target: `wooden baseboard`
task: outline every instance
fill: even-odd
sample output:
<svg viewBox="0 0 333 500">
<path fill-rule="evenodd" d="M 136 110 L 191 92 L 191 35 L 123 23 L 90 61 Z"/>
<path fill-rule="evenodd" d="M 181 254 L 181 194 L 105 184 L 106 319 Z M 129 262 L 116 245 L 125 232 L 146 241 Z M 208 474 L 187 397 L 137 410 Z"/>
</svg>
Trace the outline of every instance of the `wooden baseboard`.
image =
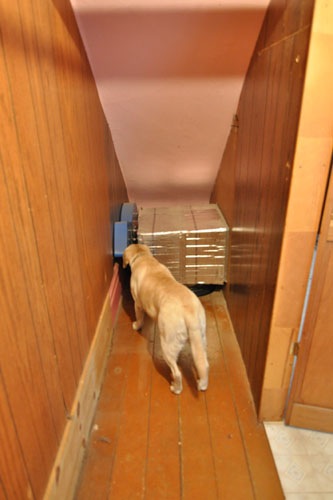
<svg viewBox="0 0 333 500">
<path fill-rule="evenodd" d="M 317 407 L 309 405 L 298 403 L 294 403 L 292 407 L 292 411 L 288 424 L 294 426 L 303 428 L 307 428 L 324 432 L 333 433 L 333 409 L 329 408 Z"/>
<path fill-rule="evenodd" d="M 109 292 L 106 298 L 86 362 L 81 377 L 71 412 L 71 416 L 66 425 L 65 429 L 44 496 L 44 500 L 70 499 L 74 497 L 76 486 L 85 452 L 86 445 L 88 441 L 107 362 L 113 329 L 119 307 L 121 295 L 121 287 L 119 277 L 119 267 L 116 263 L 114 270 Z"/>
<path fill-rule="evenodd" d="M 111 313 L 111 317 L 113 320 L 113 322 L 115 322 L 121 298 L 121 292 L 122 292 L 120 279 L 119 276 L 119 265 L 115 263 L 113 270 L 113 274 L 111 283 L 109 291 L 110 305 Z"/>
</svg>

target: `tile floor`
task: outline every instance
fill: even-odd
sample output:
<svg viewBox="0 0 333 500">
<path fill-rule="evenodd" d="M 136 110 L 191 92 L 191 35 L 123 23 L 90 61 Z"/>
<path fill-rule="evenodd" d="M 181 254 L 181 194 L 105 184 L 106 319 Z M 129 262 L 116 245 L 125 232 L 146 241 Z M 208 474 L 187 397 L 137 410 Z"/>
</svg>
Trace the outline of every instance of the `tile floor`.
<svg viewBox="0 0 333 500">
<path fill-rule="evenodd" d="M 265 423 L 265 428 L 273 454 L 284 492 L 287 500 L 333 500 L 333 434 L 307 430 L 286 426 L 283 422 L 275 423 Z"/>
</svg>

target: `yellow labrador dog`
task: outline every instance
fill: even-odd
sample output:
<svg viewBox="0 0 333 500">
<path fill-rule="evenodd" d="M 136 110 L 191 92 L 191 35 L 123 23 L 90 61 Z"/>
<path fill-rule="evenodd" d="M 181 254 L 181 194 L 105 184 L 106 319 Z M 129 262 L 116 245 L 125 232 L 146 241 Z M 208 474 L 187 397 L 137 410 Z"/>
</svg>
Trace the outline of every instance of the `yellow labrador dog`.
<svg viewBox="0 0 333 500">
<path fill-rule="evenodd" d="M 130 286 L 135 305 L 136 320 L 132 325 L 134 330 L 142 329 L 145 312 L 156 321 L 159 329 L 163 356 L 171 370 L 173 379 L 170 388 L 176 394 L 180 394 L 182 390 L 182 377 L 177 364 L 178 355 L 188 339 L 190 340 L 191 349 L 198 377 L 197 385 L 199 390 L 205 391 L 208 386 L 208 364 L 206 352 L 206 321 L 204 308 L 196 295 L 185 286 L 176 281 L 169 270 L 155 259 L 146 245 L 132 244 L 125 249 L 123 256 L 123 268 L 130 264 L 131 270 Z"/>
</svg>

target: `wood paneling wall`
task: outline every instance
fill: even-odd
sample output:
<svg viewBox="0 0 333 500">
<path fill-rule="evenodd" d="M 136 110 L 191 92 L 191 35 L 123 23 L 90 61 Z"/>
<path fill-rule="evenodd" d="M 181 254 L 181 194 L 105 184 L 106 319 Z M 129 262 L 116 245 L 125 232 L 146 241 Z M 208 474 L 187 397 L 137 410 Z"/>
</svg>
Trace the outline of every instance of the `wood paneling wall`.
<svg viewBox="0 0 333 500">
<path fill-rule="evenodd" d="M 110 282 L 112 266 L 111 222 L 118 214 L 120 204 L 128 198 L 105 118 L 101 108 L 95 84 L 68 0 L 0 0 L 0 108 L 1 112 L 0 187 L 0 318 L 0 498 L 41 498 L 49 475 L 77 387 L 82 370 Z"/>
<path fill-rule="evenodd" d="M 309 50 L 294 162 L 279 266 L 279 270 L 273 308 L 260 412 L 260 418 L 267 420 L 283 420 L 294 362 L 293 345 L 298 339 L 311 264 L 325 200 L 332 155 L 333 135 L 333 96 L 332 92 L 333 84 L 332 58 L 333 48 L 333 3 L 325 0 L 316 0 L 313 18 Z M 328 336 L 331 330 L 330 324 L 327 329 Z"/>
<path fill-rule="evenodd" d="M 313 0 L 271 0 L 248 71 L 212 196 L 212 201 L 217 202 L 226 216 L 231 229 L 230 269 L 226 297 L 229 309 L 244 359 L 256 405 L 259 407 L 272 311 L 293 161 L 302 95 L 313 7 Z"/>
</svg>

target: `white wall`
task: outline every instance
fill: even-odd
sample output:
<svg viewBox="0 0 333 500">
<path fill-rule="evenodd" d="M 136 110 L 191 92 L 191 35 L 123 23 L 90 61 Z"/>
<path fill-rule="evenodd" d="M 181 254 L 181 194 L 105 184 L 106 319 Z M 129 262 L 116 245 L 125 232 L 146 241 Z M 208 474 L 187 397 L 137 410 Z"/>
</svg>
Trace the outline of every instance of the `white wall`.
<svg viewBox="0 0 333 500">
<path fill-rule="evenodd" d="M 246 1 L 208 0 L 154 0 L 72 0 L 74 9 L 98 87 L 101 100 L 110 128 L 131 201 L 147 206 L 208 202 L 228 135 L 233 115 L 236 111 L 240 92 L 245 75 L 269 0 Z"/>
</svg>

